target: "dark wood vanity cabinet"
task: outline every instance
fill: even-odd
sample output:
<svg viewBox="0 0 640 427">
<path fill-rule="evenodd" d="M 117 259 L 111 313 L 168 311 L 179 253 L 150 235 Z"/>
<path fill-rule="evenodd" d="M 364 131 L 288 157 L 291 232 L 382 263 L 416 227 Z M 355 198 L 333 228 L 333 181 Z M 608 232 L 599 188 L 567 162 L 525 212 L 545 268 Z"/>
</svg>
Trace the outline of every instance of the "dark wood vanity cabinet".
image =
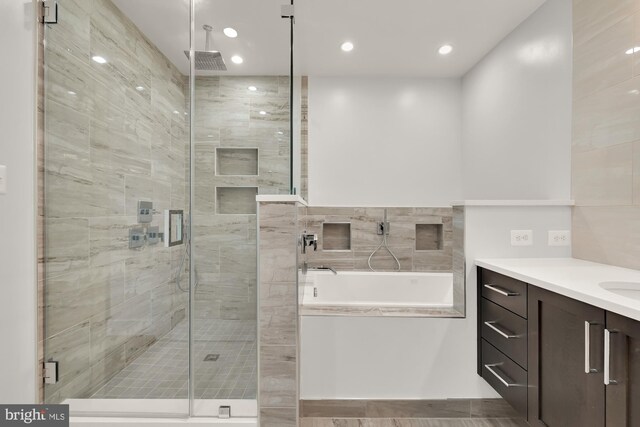
<svg viewBox="0 0 640 427">
<path fill-rule="evenodd" d="M 612 426 L 631 427 L 640 427 L 640 322 L 608 312 L 606 316 L 605 353 L 608 364 L 605 368 L 606 396 L 606 427 Z"/>
<path fill-rule="evenodd" d="M 528 353 L 529 357 L 528 394 L 528 421 L 531 426 L 568 427 L 600 427 L 605 425 L 605 391 L 603 371 L 603 350 L 605 322 L 605 311 L 560 295 L 530 285 L 528 295 Z"/>
<path fill-rule="evenodd" d="M 478 267 L 478 373 L 533 426 L 562 427 L 640 427 L 640 322 L 604 310 Z"/>
</svg>

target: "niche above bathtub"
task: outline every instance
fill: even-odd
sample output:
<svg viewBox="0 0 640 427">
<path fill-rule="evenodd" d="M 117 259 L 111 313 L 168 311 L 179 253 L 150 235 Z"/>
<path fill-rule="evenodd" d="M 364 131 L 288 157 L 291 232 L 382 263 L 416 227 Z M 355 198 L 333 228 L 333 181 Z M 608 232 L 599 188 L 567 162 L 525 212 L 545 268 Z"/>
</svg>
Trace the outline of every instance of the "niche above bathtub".
<svg viewBox="0 0 640 427">
<path fill-rule="evenodd" d="M 416 245 L 415 249 L 418 251 L 422 251 L 443 250 L 443 224 L 416 224 L 416 230 L 415 239 Z"/>
<path fill-rule="evenodd" d="M 216 148 L 216 175 L 223 176 L 254 176 L 258 175 L 258 148 Z"/>
<path fill-rule="evenodd" d="M 256 214 L 256 197 L 258 193 L 258 187 L 216 187 L 216 214 Z"/>
<path fill-rule="evenodd" d="M 351 251 L 351 223 L 334 223 L 324 222 L 322 230 L 322 245 L 323 251 Z"/>
</svg>

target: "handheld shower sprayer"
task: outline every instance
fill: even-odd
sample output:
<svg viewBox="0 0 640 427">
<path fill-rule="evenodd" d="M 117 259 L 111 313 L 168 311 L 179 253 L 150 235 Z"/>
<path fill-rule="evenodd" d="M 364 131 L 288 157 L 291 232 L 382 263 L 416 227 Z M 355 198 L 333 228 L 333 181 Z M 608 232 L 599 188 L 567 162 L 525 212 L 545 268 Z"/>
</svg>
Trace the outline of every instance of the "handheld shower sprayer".
<svg viewBox="0 0 640 427">
<path fill-rule="evenodd" d="M 368 259 L 368 265 L 371 271 L 377 271 L 371 266 L 371 261 L 373 257 L 380 249 L 384 247 L 394 260 L 397 265 L 396 271 L 401 271 L 401 266 L 399 260 L 389 247 L 388 248 L 387 237 L 390 232 L 390 225 L 387 219 L 387 210 L 385 207 L 383 217 L 383 221 L 378 223 L 378 235 L 382 235 L 381 243 L 378 246 L 370 255 Z"/>
</svg>

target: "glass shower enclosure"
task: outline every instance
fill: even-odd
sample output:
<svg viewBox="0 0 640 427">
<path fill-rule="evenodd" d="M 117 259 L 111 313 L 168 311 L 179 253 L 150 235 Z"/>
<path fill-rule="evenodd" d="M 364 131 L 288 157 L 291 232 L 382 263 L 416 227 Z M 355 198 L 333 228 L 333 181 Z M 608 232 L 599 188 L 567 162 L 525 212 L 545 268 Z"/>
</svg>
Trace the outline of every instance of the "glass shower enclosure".
<svg viewBox="0 0 640 427">
<path fill-rule="evenodd" d="M 256 416 L 257 380 L 257 194 L 294 194 L 292 117 L 293 82 L 290 72 L 292 45 L 291 22 L 280 17 L 280 0 L 58 0 L 58 22 L 44 25 L 44 211 L 43 331 L 44 361 L 56 365 L 59 374 L 44 385 L 45 403 L 70 403 L 72 415 L 217 416 L 220 406 L 231 406 L 233 416 Z"/>
</svg>

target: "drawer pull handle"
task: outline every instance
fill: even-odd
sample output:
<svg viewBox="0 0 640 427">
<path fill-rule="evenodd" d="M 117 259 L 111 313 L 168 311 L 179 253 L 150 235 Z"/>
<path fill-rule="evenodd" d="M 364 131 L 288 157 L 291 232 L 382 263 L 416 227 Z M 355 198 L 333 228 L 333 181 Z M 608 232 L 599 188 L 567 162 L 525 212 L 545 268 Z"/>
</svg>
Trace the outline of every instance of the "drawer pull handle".
<svg viewBox="0 0 640 427">
<path fill-rule="evenodd" d="M 494 321 L 485 321 L 484 324 L 506 339 L 509 339 L 520 338 L 520 335 L 515 335 L 511 333 L 510 332 L 498 327 L 500 325 Z"/>
<path fill-rule="evenodd" d="M 591 367 L 591 356 L 590 352 L 591 348 L 591 344 L 590 340 L 591 334 L 591 326 L 598 324 L 594 322 L 586 321 L 584 323 L 585 346 L 584 351 L 585 373 L 588 374 L 594 373 L 598 373 L 598 369 Z"/>
<path fill-rule="evenodd" d="M 485 368 L 499 380 L 504 386 L 509 387 L 515 387 L 519 386 L 519 384 L 511 382 L 509 378 L 505 379 L 500 375 L 498 373 L 494 368 L 499 366 L 502 364 L 484 364 Z"/>
<path fill-rule="evenodd" d="M 517 296 L 521 295 L 519 293 L 506 290 L 502 288 L 495 286 L 491 284 L 485 284 L 484 287 L 495 292 L 508 297 Z"/>
</svg>

